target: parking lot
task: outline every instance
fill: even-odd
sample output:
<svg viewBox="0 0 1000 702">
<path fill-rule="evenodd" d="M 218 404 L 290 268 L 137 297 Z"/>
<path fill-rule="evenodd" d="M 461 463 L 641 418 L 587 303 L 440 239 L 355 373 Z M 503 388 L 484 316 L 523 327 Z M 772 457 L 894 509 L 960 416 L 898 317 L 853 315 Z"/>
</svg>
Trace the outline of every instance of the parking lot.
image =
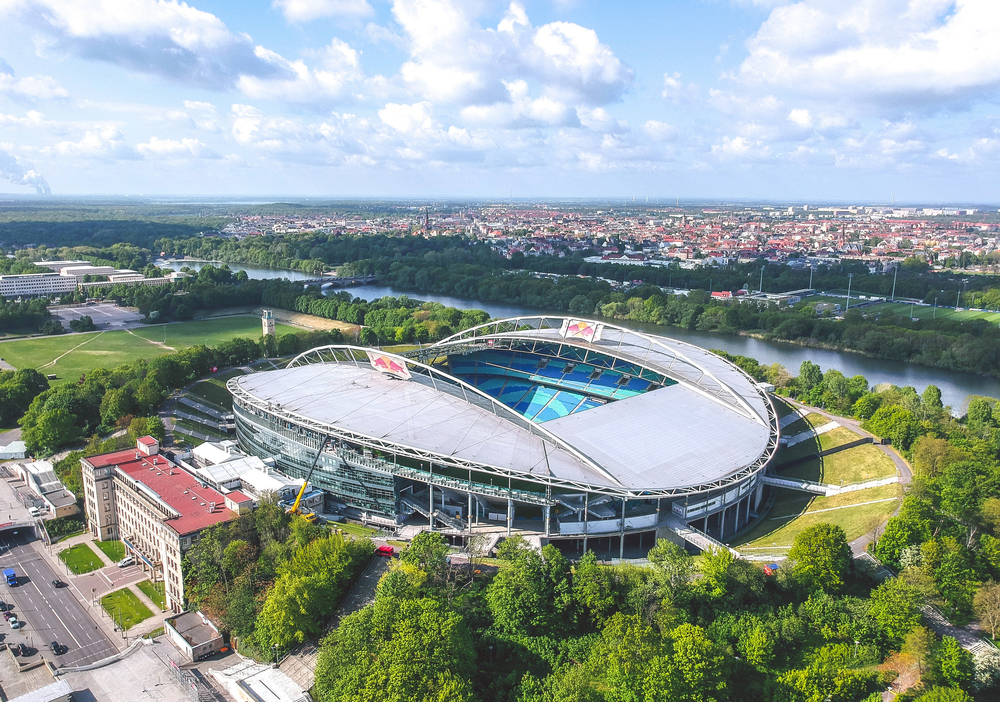
<svg viewBox="0 0 1000 702">
<path fill-rule="evenodd" d="M 96 303 L 87 305 L 68 307 L 55 307 L 51 308 L 52 313 L 61 320 L 68 329 L 69 322 L 85 316 L 90 316 L 99 330 L 120 328 L 138 324 L 142 316 L 136 308 L 117 307 L 113 304 Z"/>
</svg>

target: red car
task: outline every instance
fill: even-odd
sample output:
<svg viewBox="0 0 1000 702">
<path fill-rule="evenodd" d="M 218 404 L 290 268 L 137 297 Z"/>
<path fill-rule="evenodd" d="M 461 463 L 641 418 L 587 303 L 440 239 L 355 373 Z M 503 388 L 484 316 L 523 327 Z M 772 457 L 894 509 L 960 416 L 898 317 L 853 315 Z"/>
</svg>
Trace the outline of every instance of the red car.
<svg viewBox="0 0 1000 702">
<path fill-rule="evenodd" d="M 387 557 L 393 557 L 395 552 L 393 547 L 388 545 L 377 546 L 376 555 Z"/>
</svg>

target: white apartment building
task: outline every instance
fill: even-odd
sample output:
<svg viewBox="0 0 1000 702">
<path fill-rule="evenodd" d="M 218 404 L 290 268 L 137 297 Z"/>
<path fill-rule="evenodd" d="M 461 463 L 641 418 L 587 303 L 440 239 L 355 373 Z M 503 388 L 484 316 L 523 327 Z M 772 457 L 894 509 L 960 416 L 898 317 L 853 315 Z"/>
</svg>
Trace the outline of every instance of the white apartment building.
<svg viewBox="0 0 1000 702">
<path fill-rule="evenodd" d="M 182 556 L 207 528 L 228 521 L 237 515 L 227 507 L 226 497 L 159 453 L 158 441 L 149 436 L 138 439 L 136 448 L 81 459 L 87 521 L 91 533 L 100 540 L 121 540 L 140 565 L 156 579 L 164 580 L 168 607 L 175 612 L 183 611 L 185 598 L 181 566 Z M 237 501 L 246 499 L 239 493 L 230 493 Z"/>
</svg>

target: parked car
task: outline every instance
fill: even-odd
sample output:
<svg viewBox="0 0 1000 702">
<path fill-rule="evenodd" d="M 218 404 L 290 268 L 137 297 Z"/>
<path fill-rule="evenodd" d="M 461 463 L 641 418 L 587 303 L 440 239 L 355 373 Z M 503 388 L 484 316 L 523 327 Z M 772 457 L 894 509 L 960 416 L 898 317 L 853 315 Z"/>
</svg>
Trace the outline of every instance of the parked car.
<svg viewBox="0 0 1000 702">
<path fill-rule="evenodd" d="M 5 612 L 8 610 L 8 606 L 5 602 L 1 601 L 0 602 L 0 612 Z"/>
<path fill-rule="evenodd" d="M 12 611 L 8 610 L 4 611 L 3 615 L 5 620 L 9 621 L 10 619 L 13 615 Z"/>
<path fill-rule="evenodd" d="M 68 584 L 58 579 L 54 579 L 51 583 L 53 587 L 58 589 L 59 588 L 67 587 L 69 585 Z"/>
<path fill-rule="evenodd" d="M 17 618 L 17 617 L 12 615 L 8 620 L 9 623 L 12 629 L 20 629 L 21 623 Z"/>
<path fill-rule="evenodd" d="M 17 644 L 18 649 L 21 656 L 27 656 L 31 653 L 31 649 L 27 648 L 29 647 L 23 643 Z"/>
<path fill-rule="evenodd" d="M 117 563 L 118 567 L 122 568 L 134 565 L 135 564 L 135 560 L 134 556 L 130 555 L 124 558 Z"/>
<path fill-rule="evenodd" d="M 389 545 L 384 545 L 377 547 L 375 554 L 377 555 L 386 557 L 390 557 L 394 556 L 395 552 L 393 547 Z"/>
<path fill-rule="evenodd" d="M 54 655 L 61 655 L 66 652 L 67 648 L 55 641 L 50 642 L 50 649 Z"/>
</svg>

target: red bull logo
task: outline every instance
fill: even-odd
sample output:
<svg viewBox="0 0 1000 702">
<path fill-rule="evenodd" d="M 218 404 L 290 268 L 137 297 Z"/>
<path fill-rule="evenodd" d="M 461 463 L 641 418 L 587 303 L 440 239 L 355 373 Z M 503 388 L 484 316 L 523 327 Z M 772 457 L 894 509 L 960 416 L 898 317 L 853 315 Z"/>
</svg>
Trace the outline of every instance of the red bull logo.
<svg viewBox="0 0 1000 702">
<path fill-rule="evenodd" d="M 404 379 L 410 379 L 410 374 L 404 363 L 390 356 L 373 352 L 367 352 L 371 365 L 378 371 Z"/>
<path fill-rule="evenodd" d="M 601 332 L 604 325 L 598 324 L 594 324 L 580 320 L 565 320 L 561 330 L 561 336 L 564 338 L 579 338 L 589 342 L 594 342 L 600 340 Z"/>
</svg>

